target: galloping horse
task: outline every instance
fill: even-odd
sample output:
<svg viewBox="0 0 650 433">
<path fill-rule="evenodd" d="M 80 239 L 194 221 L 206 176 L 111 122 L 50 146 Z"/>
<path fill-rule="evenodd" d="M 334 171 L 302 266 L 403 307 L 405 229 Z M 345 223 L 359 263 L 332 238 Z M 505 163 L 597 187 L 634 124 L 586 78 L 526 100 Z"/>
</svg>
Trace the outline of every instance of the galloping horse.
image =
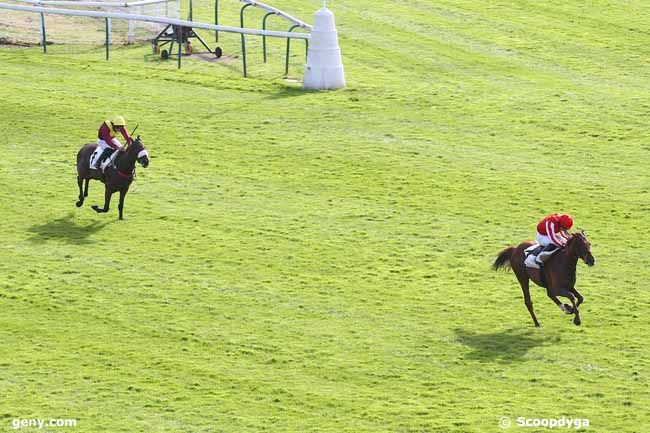
<svg viewBox="0 0 650 433">
<path fill-rule="evenodd" d="M 120 192 L 119 207 L 119 219 L 123 220 L 123 209 L 125 196 L 134 178 L 135 166 L 137 160 L 145 169 L 149 164 L 149 160 L 148 153 L 139 135 L 127 148 L 125 152 L 120 152 L 115 161 L 115 168 L 111 166 L 107 167 L 103 175 L 100 169 L 90 169 L 90 159 L 97 146 L 96 144 L 90 143 L 83 146 L 77 154 L 77 170 L 78 174 L 77 179 L 79 190 L 79 199 L 76 203 L 76 207 L 81 207 L 88 194 L 88 187 L 90 179 L 101 180 L 105 185 L 105 201 L 103 209 L 93 204 L 92 209 L 99 213 L 104 213 L 108 212 L 112 194 L 118 191 Z M 85 185 L 82 191 L 82 184 L 85 180 Z"/>
<path fill-rule="evenodd" d="M 536 284 L 547 289 L 547 296 L 553 300 L 559 308 L 567 314 L 576 314 L 573 321 L 576 326 L 581 324 L 578 308 L 584 299 L 575 288 L 576 278 L 576 267 L 578 259 L 582 259 L 589 267 L 595 265 L 595 260 L 590 250 L 591 245 L 582 231 L 581 233 L 571 233 L 565 247 L 551 256 L 543 268 L 543 273 L 538 269 L 530 268 L 525 266 L 525 256 L 524 251 L 534 243 L 529 241 L 521 243 L 516 247 L 508 247 L 500 252 L 493 265 L 494 270 L 510 267 L 514 272 L 523 291 L 524 301 L 536 327 L 540 326 L 534 312 L 529 289 L 529 279 Z M 572 306 L 563 304 L 558 300 L 558 296 L 566 297 L 571 301 Z"/>
</svg>

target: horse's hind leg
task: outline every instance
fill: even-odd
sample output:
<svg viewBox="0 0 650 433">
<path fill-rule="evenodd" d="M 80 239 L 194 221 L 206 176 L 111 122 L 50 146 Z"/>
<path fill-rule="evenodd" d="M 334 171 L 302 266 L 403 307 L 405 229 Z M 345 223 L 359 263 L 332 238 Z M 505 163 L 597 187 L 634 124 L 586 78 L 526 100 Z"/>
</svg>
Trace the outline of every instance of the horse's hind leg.
<svg viewBox="0 0 650 433">
<path fill-rule="evenodd" d="M 532 300 L 530 296 L 529 279 L 527 275 L 522 275 L 516 272 L 516 275 L 522 289 L 524 297 L 524 301 L 527 308 L 536 327 L 540 327 L 539 323 L 534 312 Z"/>
<path fill-rule="evenodd" d="M 85 179 L 84 192 L 84 197 L 86 197 L 88 196 L 88 192 L 89 184 L 90 179 L 86 178 L 88 179 Z"/>
<path fill-rule="evenodd" d="M 83 179 L 78 174 L 77 180 L 79 191 L 79 199 L 76 203 L 76 207 L 80 207 L 83 205 L 84 201 L 84 197 L 85 197 L 82 189 L 82 185 Z M 86 180 L 86 186 L 88 181 L 89 180 Z"/>
</svg>

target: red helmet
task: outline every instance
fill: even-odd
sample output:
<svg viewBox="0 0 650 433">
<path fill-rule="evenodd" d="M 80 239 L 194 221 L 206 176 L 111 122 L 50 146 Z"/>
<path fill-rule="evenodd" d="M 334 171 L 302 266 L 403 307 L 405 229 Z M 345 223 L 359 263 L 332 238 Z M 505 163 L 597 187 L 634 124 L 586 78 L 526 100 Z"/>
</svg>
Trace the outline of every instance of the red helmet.
<svg viewBox="0 0 650 433">
<path fill-rule="evenodd" d="M 564 228 L 568 230 L 573 226 L 573 220 L 569 215 L 565 214 L 561 214 L 559 217 L 559 224 Z"/>
</svg>

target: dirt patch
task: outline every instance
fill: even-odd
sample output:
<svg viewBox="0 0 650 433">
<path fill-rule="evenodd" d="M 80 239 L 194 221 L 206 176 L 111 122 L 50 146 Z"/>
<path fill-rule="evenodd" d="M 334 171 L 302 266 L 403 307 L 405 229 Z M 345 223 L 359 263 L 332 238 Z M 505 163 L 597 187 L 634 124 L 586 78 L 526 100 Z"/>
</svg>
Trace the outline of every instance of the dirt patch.
<svg viewBox="0 0 650 433">
<path fill-rule="evenodd" d="M 5 48 L 23 48 L 36 46 L 40 45 L 39 43 L 16 40 L 6 37 L 0 36 L 0 47 Z"/>
</svg>

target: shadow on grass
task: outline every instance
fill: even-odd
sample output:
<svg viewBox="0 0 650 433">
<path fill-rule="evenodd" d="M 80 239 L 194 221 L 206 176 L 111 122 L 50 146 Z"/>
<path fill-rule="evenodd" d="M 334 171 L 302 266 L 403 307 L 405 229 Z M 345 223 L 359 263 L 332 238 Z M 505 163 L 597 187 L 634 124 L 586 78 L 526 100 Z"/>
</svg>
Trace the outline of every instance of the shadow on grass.
<svg viewBox="0 0 650 433">
<path fill-rule="evenodd" d="M 78 225 L 72 214 L 67 216 L 59 218 L 41 225 L 35 225 L 26 230 L 33 235 L 28 240 L 38 243 L 43 243 L 52 240 L 58 240 L 67 242 L 73 244 L 89 244 L 94 242 L 88 238 L 104 228 L 110 222 L 95 222 L 85 225 Z"/>
<path fill-rule="evenodd" d="M 269 95 L 266 99 L 276 99 L 289 98 L 303 96 L 314 93 L 319 91 L 311 90 L 306 90 L 301 87 L 295 86 L 286 85 L 280 87 L 277 91 Z"/>
<path fill-rule="evenodd" d="M 560 343 L 560 336 L 555 336 L 551 337 L 538 335 L 533 331 L 521 331 L 505 330 L 497 333 L 479 334 L 461 329 L 456 329 L 456 336 L 458 342 L 472 349 L 473 350 L 465 355 L 465 359 L 483 362 L 497 362 L 508 363 L 522 361 L 524 357 L 530 349 L 537 347 Z"/>
</svg>

